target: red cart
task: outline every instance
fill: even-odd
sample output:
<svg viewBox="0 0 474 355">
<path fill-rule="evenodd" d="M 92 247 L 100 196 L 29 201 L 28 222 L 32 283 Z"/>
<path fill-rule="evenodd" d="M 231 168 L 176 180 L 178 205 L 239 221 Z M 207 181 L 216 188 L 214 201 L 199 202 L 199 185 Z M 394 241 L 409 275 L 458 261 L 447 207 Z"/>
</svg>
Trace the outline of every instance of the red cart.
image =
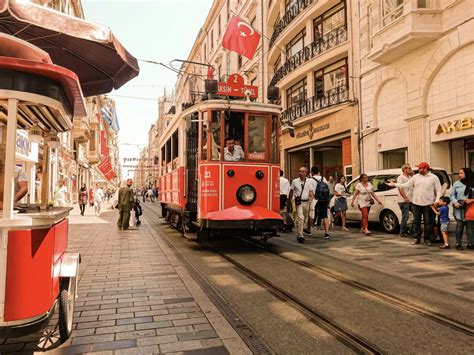
<svg viewBox="0 0 474 355">
<path fill-rule="evenodd" d="M 80 254 L 66 251 L 68 240 L 68 215 L 71 208 L 47 206 L 50 193 L 50 150 L 58 147 L 59 139 L 56 132 L 66 131 L 72 128 L 73 114 L 85 114 L 85 105 L 77 76 L 69 70 L 52 64 L 16 58 L 0 57 L 0 121 L 1 151 L 4 155 L 0 157 L 3 172 L 1 176 L 4 184 L 0 188 L 3 199 L 3 207 L 0 223 L 1 233 L 0 256 L 0 336 L 6 337 L 33 332 L 47 324 L 56 306 L 59 306 L 59 330 L 61 339 L 66 340 L 71 333 Z M 15 164 L 15 158 L 18 145 L 17 129 L 29 130 L 30 145 L 32 140 L 40 140 L 44 134 L 42 177 L 41 205 L 26 205 L 19 209 L 14 203 L 14 180 L 18 169 Z M 32 51 L 13 39 L 10 45 L 15 46 L 25 54 Z"/>
</svg>

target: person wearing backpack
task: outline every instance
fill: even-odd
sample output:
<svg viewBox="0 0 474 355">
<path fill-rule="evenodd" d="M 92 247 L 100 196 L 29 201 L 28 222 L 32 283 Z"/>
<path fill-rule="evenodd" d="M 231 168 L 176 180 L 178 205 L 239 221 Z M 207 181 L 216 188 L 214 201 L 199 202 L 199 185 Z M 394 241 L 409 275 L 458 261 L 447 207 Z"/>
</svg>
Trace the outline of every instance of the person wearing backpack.
<svg viewBox="0 0 474 355">
<path fill-rule="evenodd" d="M 311 213 L 311 217 L 314 215 L 314 219 L 310 218 L 308 225 L 308 229 L 311 230 L 311 227 L 314 220 L 322 221 L 325 233 L 324 238 L 326 239 L 330 239 L 329 230 L 328 207 L 331 197 L 328 181 L 320 174 L 318 167 L 314 166 L 311 169 L 311 178 L 314 179 L 316 185 L 315 190 L 315 199 L 316 201 L 314 209 L 314 214 Z"/>
</svg>

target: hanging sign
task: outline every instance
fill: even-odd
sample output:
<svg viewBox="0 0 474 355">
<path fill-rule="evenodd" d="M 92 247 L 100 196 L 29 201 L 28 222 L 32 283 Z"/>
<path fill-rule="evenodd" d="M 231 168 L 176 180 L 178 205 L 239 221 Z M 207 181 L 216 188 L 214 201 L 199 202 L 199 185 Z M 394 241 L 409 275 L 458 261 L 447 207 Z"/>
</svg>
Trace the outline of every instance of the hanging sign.
<svg viewBox="0 0 474 355">
<path fill-rule="evenodd" d="M 226 96 L 245 97 L 254 98 L 254 99 L 258 97 L 258 86 L 246 85 L 244 84 L 244 80 L 242 76 L 238 74 L 231 74 L 229 77 L 227 82 L 218 82 L 218 95 Z"/>
</svg>

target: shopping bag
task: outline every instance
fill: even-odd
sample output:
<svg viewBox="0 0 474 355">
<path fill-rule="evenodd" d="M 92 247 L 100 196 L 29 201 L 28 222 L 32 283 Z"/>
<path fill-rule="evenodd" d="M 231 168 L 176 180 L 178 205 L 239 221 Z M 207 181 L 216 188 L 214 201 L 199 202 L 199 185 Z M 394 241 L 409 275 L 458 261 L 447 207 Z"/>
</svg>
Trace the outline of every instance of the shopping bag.
<svg viewBox="0 0 474 355">
<path fill-rule="evenodd" d="M 474 221 L 474 203 L 471 203 L 467 205 L 465 215 L 465 220 L 468 221 Z"/>
</svg>

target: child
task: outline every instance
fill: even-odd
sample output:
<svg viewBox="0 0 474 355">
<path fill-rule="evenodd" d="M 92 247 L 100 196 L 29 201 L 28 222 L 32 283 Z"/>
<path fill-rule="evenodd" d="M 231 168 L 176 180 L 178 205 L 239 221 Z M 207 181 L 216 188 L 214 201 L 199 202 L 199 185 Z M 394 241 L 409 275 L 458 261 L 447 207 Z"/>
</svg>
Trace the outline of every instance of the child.
<svg viewBox="0 0 474 355">
<path fill-rule="evenodd" d="M 446 196 L 443 196 L 438 204 L 439 208 L 437 208 L 433 204 L 432 208 L 436 215 L 438 215 L 440 220 L 441 226 L 441 231 L 444 242 L 444 244 L 440 246 L 440 249 L 449 249 L 450 247 L 448 237 L 449 221 L 450 223 L 449 216 L 449 209 L 448 205 L 450 202 L 450 198 Z"/>
</svg>

